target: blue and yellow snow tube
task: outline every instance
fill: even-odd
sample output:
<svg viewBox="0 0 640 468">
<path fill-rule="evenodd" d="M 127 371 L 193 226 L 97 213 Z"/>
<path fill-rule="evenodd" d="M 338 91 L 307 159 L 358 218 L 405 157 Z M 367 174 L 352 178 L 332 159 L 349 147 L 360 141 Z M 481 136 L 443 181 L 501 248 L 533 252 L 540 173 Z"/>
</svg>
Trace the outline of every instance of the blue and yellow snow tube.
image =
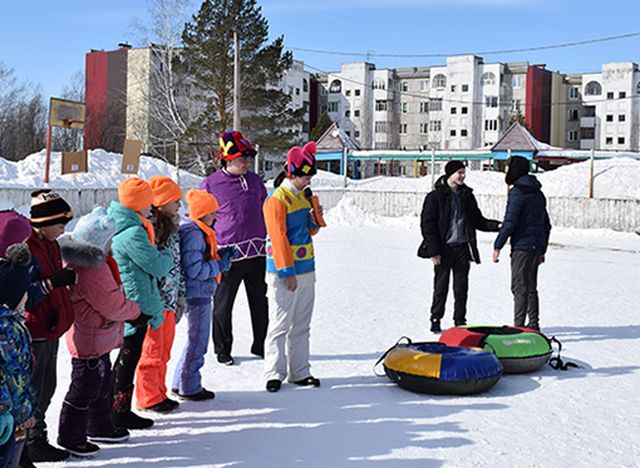
<svg viewBox="0 0 640 468">
<path fill-rule="evenodd" d="M 447 346 L 441 343 L 431 342 L 413 343 L 408 339 L 407 343 L 398 343 L 383 356 L 383 365 L 387 376 L 403 388 L 415 392 L 435 394 L 451 394 L 462 395 L 478 393 L 487 390 L 497 383 L 503 373 L 500 361 L 493 353 L 478 349 Z"/>
</svg>

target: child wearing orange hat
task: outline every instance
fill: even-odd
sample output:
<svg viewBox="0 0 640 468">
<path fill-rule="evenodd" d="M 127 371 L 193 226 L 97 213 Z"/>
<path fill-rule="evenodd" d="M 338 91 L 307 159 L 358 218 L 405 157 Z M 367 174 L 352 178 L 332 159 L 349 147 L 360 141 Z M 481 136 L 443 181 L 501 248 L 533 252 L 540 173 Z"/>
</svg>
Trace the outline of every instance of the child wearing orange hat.
<svg viewBox="0 0 640 468">
<path fill-rule="evenodd" d="M 185 286 L 180 257 L 180 239 L 178 234 L 180 201 L 183 195 L 181 189 L 171 178 L 157 175 L 148 180 L 153 193 L 153 202 L 151 210 L 151 217 L 158 249 L 164 251 L 170 252 L 173 260 L 172 267 L 166 276 L 158 280 L 158 288 L 165 307 L 163 324 L 156 330 L 149 328 L 143 343 L 142 354 L 136 370 L 136 380 L 137 384 L 135 388 L 137 408 L 158 413 L 168 413 L 178 408 L 179 403 L 167 397 L 167 390 L 165 382 L 168 363 L 175 334 L 176 313 L 183 308 L 184 302 Z"/>
<path fill-rule="evenodd" d="M 155 235 L 152 223 L 148 219 L 154 198 L 152 189 L 146 181 L 134 177 L 126 180 L 118 187 L 119 202 L 111 202 L 108 212 L 116 224 L 116 233 L 113 238 L 112 252 L 120 270 L 121 277 L 127 298 L 139 305 L 141 312 L 140 318 L 125 325 L 125 338 L 114 367 L 114 397 L 113 406 L 115 426 L 130 429 L 144 429 L 154 424 L 152 420 L 138 416 L 131 411 L 131 405 L 134 388 L 134 376 L 136 367 L 140 358 L 148 324 L 153 329 L 159 328 L 163 321 L 165 308 L 158 289 L 157 280 L 168 274 L 173 262 L 170 251 L 160 251 L 156 249 Z"/>
<path fill-rule="evenodd" d="M 183 399 L 195 401 L 205 400 L 214 398 L 214 393 L 202 387 L 200 370 L 203 366 L 212 322 L 212 302 L 220 273 L 228 270 L 231 265 L 232 250 L 218 250 L 216 237 L 213 228 L 219 206 L 216 198 L 205 190 L 192 189 L 187 194 L 186 198 L 189 210 L 189 221 L 181 225 L 179 230 L 181 257 L 181 261 L 186 283 L 186 301 L 185 312 L 188 323 L 188 339 L 177 366 L 173 380 L 172 391 Z"/>
</svg>

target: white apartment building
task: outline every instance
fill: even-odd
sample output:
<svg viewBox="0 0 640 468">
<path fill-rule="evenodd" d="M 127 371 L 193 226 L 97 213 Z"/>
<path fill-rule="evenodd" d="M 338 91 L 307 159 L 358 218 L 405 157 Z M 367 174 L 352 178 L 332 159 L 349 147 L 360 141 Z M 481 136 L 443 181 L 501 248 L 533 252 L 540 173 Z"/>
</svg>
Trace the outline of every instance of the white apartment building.
<svg viewBox="0 0 640 468">
<path fill-rule="evenodd" d="M 639 133 L 640 117 L 640 72 L 637 64 L 630 62 L 614 62 L 604 64 L 601 72 L 582 74 L 582 100 L 584 107 L 581 122 L 581 130 L 580 147 L 584 149 L 625 150 L 640 151 Z"/>
</svg>

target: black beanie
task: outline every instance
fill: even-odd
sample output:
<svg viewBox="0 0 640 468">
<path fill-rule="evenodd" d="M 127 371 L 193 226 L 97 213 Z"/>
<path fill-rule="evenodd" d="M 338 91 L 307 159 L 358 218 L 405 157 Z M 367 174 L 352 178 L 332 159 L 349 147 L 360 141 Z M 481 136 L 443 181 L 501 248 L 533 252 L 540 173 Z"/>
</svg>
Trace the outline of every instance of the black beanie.
<svg viewBox="0 0 640 468">
<path fill-rule="evenodd" d="M 26 293 L 30 285 L 30 277 L 28 268 L 31 258 L 28 248 L 25 244 L 14 244 L 7 250 L 6 259 L 0 260 L 0 304 L 4 305 L 13 311 L 16 308 Z"/>
<path fill-rule="evenodd" d="M 59 224 L 67 224 L 73 217 L 73 212 L 67 202 L 57 193 L 48 188 L 31 193 L 32 199 L 30 211 L 31 225 L 34 227 L 44 227 Z"/>
<path fill-rule="evenodd" d="M 445 166 L 445 174 L 447 178 L 447 179 L 456 172 L 461 169 L 465 169 L 464 165 L 461 161 L 457 160 L 453 160 L 448 162 Z"/>
<path fill-rule="evenodd" d="M 507 162 L 508 168 L 505 179 L 507 185 L 513 185 L 514 182 L 521 177 L 529 173 L 530 165 L 529 161 L 525 158 L 520 156 L 512 156 Z"/>
</svg>

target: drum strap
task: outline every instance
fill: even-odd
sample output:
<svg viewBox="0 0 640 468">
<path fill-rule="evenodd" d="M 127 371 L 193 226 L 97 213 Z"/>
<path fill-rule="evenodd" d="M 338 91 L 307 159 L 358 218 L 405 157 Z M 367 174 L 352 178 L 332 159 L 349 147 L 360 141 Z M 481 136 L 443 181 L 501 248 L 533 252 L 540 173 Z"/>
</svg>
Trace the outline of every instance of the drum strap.
<svg viewBox="0 0 640 468">
<path fill-rule="evenodd" d="M 406 340 L 406 344 L 409 345 L 413 342 L 412 341 L 411 339 L 405 336 L 402 336 L 396 343 L 396 344 L 391 347 L 382 354 L 382 355 L 375 364 L 373 368 L 373 371 L 376 376 L 380 377 L 384 377 L 385 375 L 384 373 L 380 374 L 376 370 L 378 366 L 385 358 L 389 353 L 399 345 L 400 345 L 403 340 Z"/>
</svg>

